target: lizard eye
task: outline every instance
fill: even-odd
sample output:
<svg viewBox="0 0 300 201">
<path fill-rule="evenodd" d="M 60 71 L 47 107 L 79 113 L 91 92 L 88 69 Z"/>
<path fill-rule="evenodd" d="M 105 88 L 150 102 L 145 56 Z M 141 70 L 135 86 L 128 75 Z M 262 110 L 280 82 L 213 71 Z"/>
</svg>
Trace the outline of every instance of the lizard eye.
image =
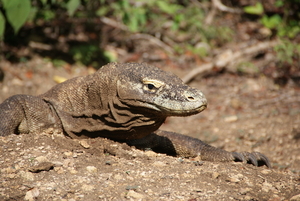
<svg viewBox="0 0 300 201">
<path fill-rule="evenodd" d="M 146 78 L 142 80 L 144 92 L 145 91 L 152 93 L 155 93 L 161 86 L 165 85 L 164 82 L 158 80 L 152 79 L 148 79 Z"/>
<path fill-rule="evenodd" d="M 145 84 L 144 85 L 144 90 L 150 92 L 151 93 L 155 93 L 158 88 L 153 84 L 149 83 Z"/>
<path fill-rule="evenodd" d="M 151 90 L 155 88 L 156 87 L 152 84 L 147 84 L 148 89 Z"/>
</svg>

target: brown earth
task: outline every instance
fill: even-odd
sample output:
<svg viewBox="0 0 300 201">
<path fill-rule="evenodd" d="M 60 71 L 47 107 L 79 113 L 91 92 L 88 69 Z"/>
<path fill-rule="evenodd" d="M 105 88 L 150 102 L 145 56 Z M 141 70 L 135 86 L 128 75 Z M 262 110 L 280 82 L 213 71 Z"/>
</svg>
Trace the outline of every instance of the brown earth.
<svg viewBox="0 0 300 201">
<path fill-rule="evenodd" d="M 21 135 L 12 135 L 0 138 L 0 200 L 152 200 L 264 200 L 276 201 L 283 200 L 300 200 L 300 98 L 299 89 L 290 82 L 282 89 L 265 77 L 238 76 L 234 74 L 225 73 L 219 75 L 194 80 L 191 85 L 202 90 L 208 99 L 208 108 L 200 114 L 184 118 L 169 118 L 161 129 L 169 130 L 196 137 L 214 146 L 223 148 L 229 151 L 259 151 L 268 156 L 271 161 L 273 168 L 269 169 L 264 166 L 258 167 L 236 162 L 229 163 L 203 162 L 196 159 L 190 159 L 178 158 L 155 153 L 151 151 L 141 151 L 123 144 L 104 139 L 89 139 L 81 141 L 69 139 L 57 134 Z M 26 62 L 14 64 L 1 60 L 0 65 L 4 72 L 4 80 L 0 84 L 0 102 L 11 95 L 21 93 L 37 95 L 44 92 L 55 84 L 53 76 L 57 75 L 67 78 L 88 74 L 89 70 L 80 67 L 66 68 L 54 68 L 50 62 L 37 57 Z M 181 77 L 187 73 L 187 69 L 165 68 L 163 69 L 172 71 Z"/>
</svg>

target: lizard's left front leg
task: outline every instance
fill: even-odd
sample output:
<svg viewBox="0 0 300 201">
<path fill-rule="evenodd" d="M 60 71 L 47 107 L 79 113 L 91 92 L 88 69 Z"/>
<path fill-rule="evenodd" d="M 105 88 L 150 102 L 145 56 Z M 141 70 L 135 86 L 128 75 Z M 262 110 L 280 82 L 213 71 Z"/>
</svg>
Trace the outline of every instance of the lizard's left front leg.
<svg viewBox="0 0 300 201">
<path fill-rule="evenodd" d="M 267 167 L 272 168 L 268 158 L 264 155 L 258 152 L 248 153 L 250 152 L 229 152 L 219 148 L 214 147 L 205 143 L 198 139 L 183 135 L 172 132 L 159 130 L 141 139 L 133 140 L 129 141 L 128 144 L 136 146 L 138 148 L 151 148 L 153 151 L 170 154 L 170 155 L 186 157 L 193 157 L 200 156 L 201 160 L 212 161 L 241 161 L 245 163 L 247 162 L 257 166 L 259 162 L 266 165 Z"/>
</svg>

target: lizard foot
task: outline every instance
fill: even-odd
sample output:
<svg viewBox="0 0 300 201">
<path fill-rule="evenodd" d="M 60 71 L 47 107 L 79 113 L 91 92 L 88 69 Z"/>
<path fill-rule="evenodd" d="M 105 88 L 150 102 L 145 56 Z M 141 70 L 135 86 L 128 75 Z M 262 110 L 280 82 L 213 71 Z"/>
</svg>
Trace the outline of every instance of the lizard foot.
<svg viewBox="0 0 300 201">
<path fill-rule="evenodd" d="M 234 157 L 234 161 L 241 161 L 245 163 L 249 163 L 254 165 L 257 166 L 259 165 L 259 163 L 266 165 L 269 168 L 271 168 L 271 165 L 269 160 L 265 155 L 258 152 L 251 152 L 253 153 L 245 152 L 232 152 L 232 156 Z"/>
</svg>

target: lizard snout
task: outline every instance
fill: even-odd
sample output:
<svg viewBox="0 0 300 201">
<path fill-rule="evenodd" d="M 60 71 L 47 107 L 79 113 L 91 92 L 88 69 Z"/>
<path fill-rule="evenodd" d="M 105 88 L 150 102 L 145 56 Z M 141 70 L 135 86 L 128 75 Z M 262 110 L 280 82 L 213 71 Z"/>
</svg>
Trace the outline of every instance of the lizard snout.
<svg viewBox="0 0 300 201">
<path fill-rule="evenodd" d="M 184 95 L 187 99 L 188 101 L 193 102 L 197 102 L 202 101 L 204 105 L 205 104 L 207 103 L 207 101 L 203 93 L 198 91 L 197 93 L 188 91 L 186 91 L 185 90 Z"/>
</svg>

